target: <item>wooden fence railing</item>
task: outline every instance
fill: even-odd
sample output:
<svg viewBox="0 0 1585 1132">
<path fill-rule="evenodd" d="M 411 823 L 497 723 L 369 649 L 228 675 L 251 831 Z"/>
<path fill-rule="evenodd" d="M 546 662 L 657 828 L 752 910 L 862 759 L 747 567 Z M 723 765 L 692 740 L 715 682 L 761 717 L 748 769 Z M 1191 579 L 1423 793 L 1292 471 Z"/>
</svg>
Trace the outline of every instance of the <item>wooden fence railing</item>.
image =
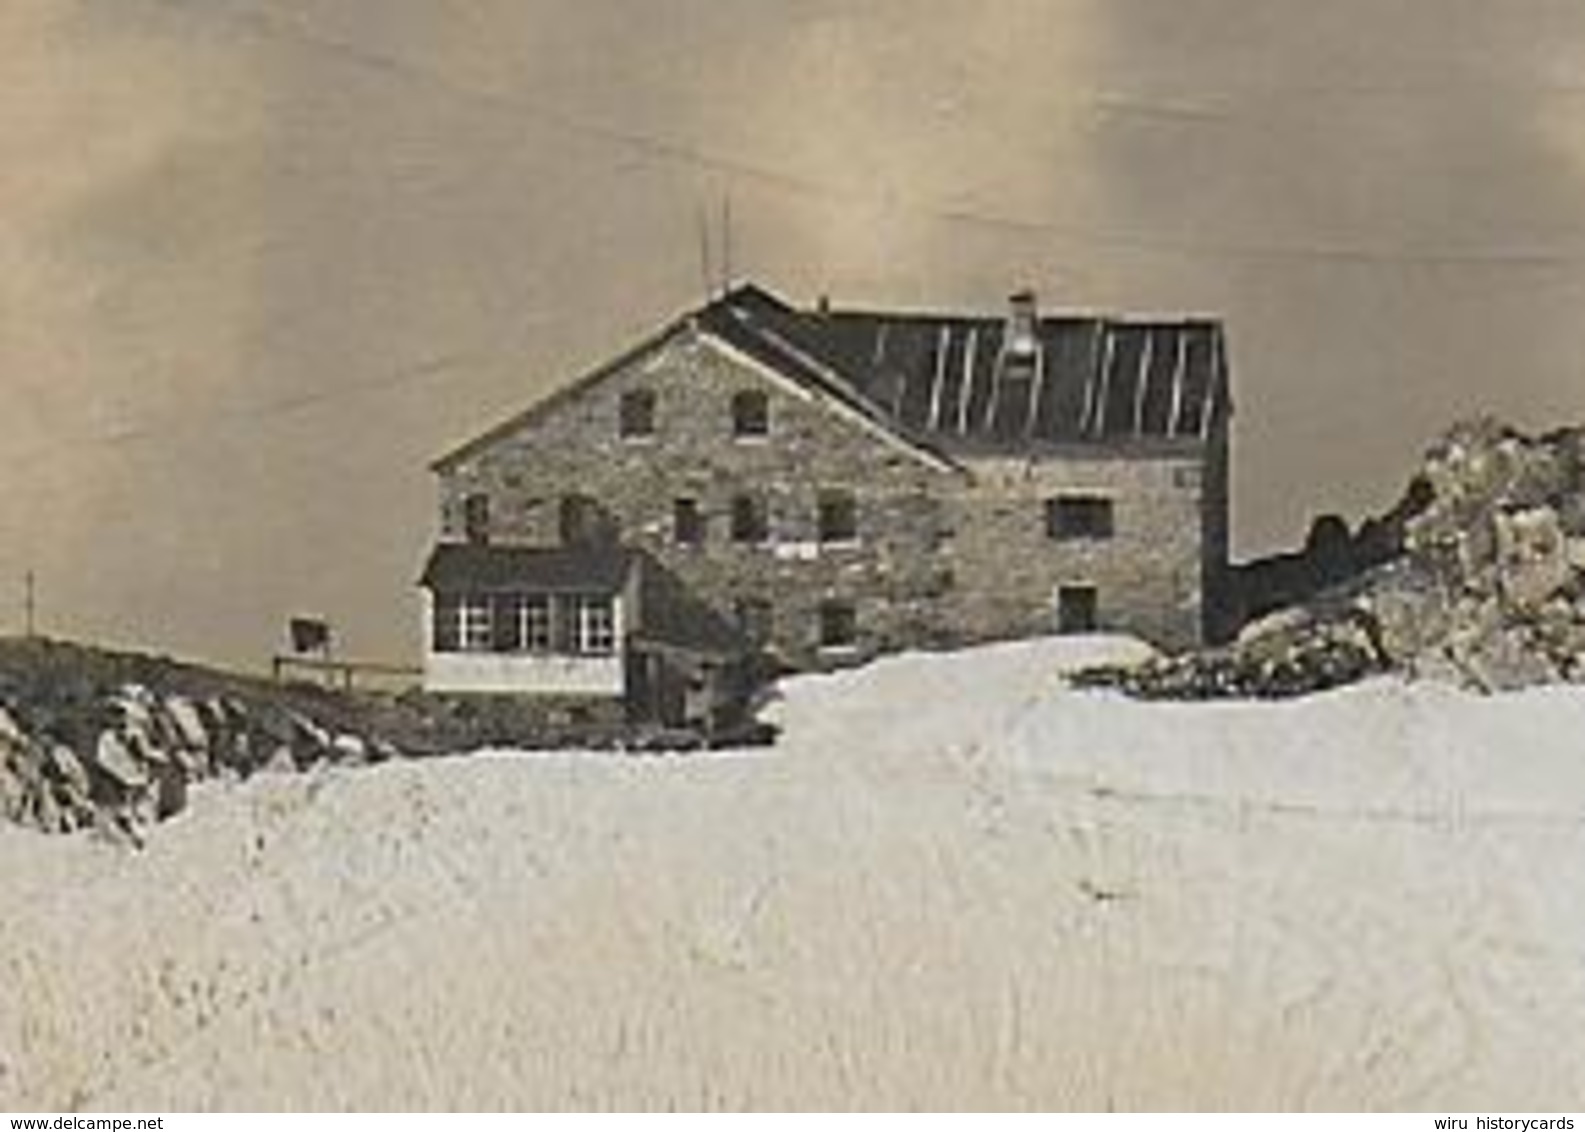
<svg viewBox="0 0 1585 1132">
<path fill-rule="evenodd" d="M 272 678 L 279 683 L 295 678 L 307 678 L 348 691 L 374 684 L 382 688 L 413 683 L 422 675 L 422 669 L 415 666 L 370 661 L 348 660 L 308 656 L 278 654 L 271 658 Z"/>
</svg>

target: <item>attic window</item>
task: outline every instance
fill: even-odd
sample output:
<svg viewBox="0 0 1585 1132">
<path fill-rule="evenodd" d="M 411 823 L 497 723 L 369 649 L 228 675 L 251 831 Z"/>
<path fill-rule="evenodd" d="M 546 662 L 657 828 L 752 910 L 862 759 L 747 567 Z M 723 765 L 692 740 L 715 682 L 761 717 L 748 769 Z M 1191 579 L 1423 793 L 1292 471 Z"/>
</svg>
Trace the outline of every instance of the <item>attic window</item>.
<svg viewBox="0 0 1585 1132">
<path fill-rule="evenodd" d="M 619 421 L 619 433 L 622 438 L 629 439 L 652 437 L 655 432 L 656 397 L 653 391 L 645 389 L 624 391 L 620 400 Z"/>
<path fill-rule="evenodd" d="M 769 434 L 769 404 L 767 394 L 758 390 L 744 390 L 734 394 L 731 402 L 732 428 L 734 437 L 763 437 Z"/>
<path fill-rule="evenodd" d="M 1048 537 L 1058 540 L 1094 540 L 1111 538 L 1115 530 L 1113 502 L 1107 497 L 1092 495 L 1065 495 L 1046 501 L 1046 523 Z"/>
</svg>

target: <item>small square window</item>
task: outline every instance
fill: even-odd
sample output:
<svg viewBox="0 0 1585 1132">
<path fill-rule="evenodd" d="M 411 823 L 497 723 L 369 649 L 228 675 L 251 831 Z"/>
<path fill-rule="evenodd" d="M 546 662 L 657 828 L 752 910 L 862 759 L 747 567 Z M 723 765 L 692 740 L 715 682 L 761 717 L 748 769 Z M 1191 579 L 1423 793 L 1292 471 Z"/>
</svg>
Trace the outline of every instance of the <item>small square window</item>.
<svg viewBox="0 0 1585 1132">
<path fill-rule="evenodd" d="M 819 644 L 822 649 L 852 649 L 857 644 L 857 617 L 855 607 L 850 603 L 842 601 L 826 601 L 819 606 L 818 617 Z"/>
<path fill-rule="evenodd" d="M 1046 506 L 1046 527 L 1049 538 L 1060 540 L 1091 540 L 1112 538 L 1115 530 L 1113 503 L 1108 497 L 1089 495 L 1067 495 L 1048 500 Z"/>
<path fill-rule="evenodd" d="M 818 538 L 821 543 L 841 543 L 858 541 L 857 504 L 851 493 L 841 491 L 821 492 L 818 503 Z"/>
<path fill-rule="evenodd" d="M 766 394 L 758 390 L 743 390 L 734 395 L 731 402 L 731 410 L 733 435 L 737 437 L 763 437 L 769 434 L 769 402 Z"/>
<path fill-rule="evenodd" d="M 732 499 L 731 514 L 731 534 L 735 543 L 758 544 L 766 541 L 769 534 L 768 519 L 764 502 L 753 496 L 741 495 Z"/>
<path fill-rule="evenodd" d="M 619 413 L 619 432 L 621 437 L 630 439 L 654 436 L 655 430 L 656 395 L 651 390 L 630 390 L 622 394 Z"/>
<path fill-rule="evenodd" d="M 591 545 L 609 543 L 616 539 L 616 520 L 600 502 L 592 497 L 574 494 L 563 497 L 559 505 L 558 525 L 561 542 L 568 546 Z"/>
<path fill-rule="evenodd" d="M 690 498 L 678 498 L 673 502 L 673 536 L 675 544 L 687 546 L 701 545 L 705 540 L 705 520 L 697 500 Z"/>
<path fill-rule="evenodd" d="M 1090 633 L 1098 629 L 1098 590 L 1092 585 L 1061 586 L 1057 593 L 1057 610 L 1058 630 L 1063 633 Z"/>
</svg>

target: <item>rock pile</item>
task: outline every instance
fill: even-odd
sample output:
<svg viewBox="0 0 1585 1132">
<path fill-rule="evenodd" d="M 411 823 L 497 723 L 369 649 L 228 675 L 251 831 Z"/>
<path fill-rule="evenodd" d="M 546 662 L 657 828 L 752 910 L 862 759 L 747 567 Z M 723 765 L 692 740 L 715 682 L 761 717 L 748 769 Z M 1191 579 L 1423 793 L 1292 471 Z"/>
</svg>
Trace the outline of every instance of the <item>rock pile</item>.
<svg viewBox="0 0 1585 1132">
<path fill-rule="evenodd" d="M 1097 670 L 1083 676 L 1082 684 L 1118 687 L 1144 697 L 1286 696 L 1321 690 L 1385 670 L 1450 680 L 1488 692 L 1551 682 L 1585 682 L 1585 429 L 1573 428 L 1532 438 L 1488 419 L 1459 424 L 1431 448 L 1395 520 L 1400 543 L 1385 560 L 1340 581 L 1305 603 L 1249 624 L 1231 646 L 1166 658 L 1136 669 Z"/>
<path fill-rule="evenodd" d="M 352 764 L 384 760 L 398 753 L 390 743 L 329 724 L 305 708 L 238 690 L 183 694 L 132 681 L 102 688 L 90 677 L 66 682 L 22 682 L 0 672 L 0 817 L 52 833 L 91 828 L 138 843 L 146 826 L 182 810 L 190 784 L 217 777 L 244 778 L 264 770 L 301 770 L 322 763 Z"/>
</svg>

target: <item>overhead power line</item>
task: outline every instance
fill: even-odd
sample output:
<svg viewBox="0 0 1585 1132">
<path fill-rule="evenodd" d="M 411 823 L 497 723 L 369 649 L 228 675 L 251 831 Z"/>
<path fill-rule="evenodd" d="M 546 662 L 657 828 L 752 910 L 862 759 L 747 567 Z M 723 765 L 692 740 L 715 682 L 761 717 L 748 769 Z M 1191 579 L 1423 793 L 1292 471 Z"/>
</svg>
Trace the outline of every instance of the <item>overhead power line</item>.
<svg viewBox="0 0 1585 1132">
<path fill-rule="evenodd" d="M 366 379 L 266 401 L 209 406 L 201 411 L 170 419 L 154 420 L 101 431 L 54 435 L 33 449 L 7 452 L 7 462 L 35 464 L 63 450 L 104 447 L 170 439 L 182 433 L 213 427 L 218 422 L 255 422 L 296 414 L 326 404 L 340 402 L 374 393 L 433 381 L 463 368 L 517 353 L 516 345 L 454 352 L 391 368 Z"/>
<path fill-rule="evenodd" d="M 876 191 L 869 185 L 839 183 L 724 153 L 673 138 L 624 128 L 570 111 L 541 98 L 512 94 L 470 85 L 408 59 L 310 29 L 245 6 L 219 9 L 194 0 L 147 0 L 156 5 L 232 25 L 256 37 L 293 46 L 348 65 L 426 87 L 453 100 L 517 120 L 527 118 L 558 131 L 626 150 L 660 164 L 691 168 L 786 195 L 865 208 L 884 207 L 939 223 L 1152 254 L 1251 261 L 1303 261 L 1390 267 L 1550 270 L 1577 270 L 1585 266 L 1585 251 L 1529 248 L 1448 249 L 1251 242 L 1175 237 L 1040 218 L 1011 216 L 978 208 Z M 1227 112 L 1201 104 L 1098 95 L 1088 100 L 1100 110 L 1184 119 L 1232 117 Z M 1388 94 L 1397 88 L 1343 87 L 1337 93 L 1359 96 Z M 1585 86 L 1561 85 L 1544 89 L 1585 97 Z"/>
</svg>

